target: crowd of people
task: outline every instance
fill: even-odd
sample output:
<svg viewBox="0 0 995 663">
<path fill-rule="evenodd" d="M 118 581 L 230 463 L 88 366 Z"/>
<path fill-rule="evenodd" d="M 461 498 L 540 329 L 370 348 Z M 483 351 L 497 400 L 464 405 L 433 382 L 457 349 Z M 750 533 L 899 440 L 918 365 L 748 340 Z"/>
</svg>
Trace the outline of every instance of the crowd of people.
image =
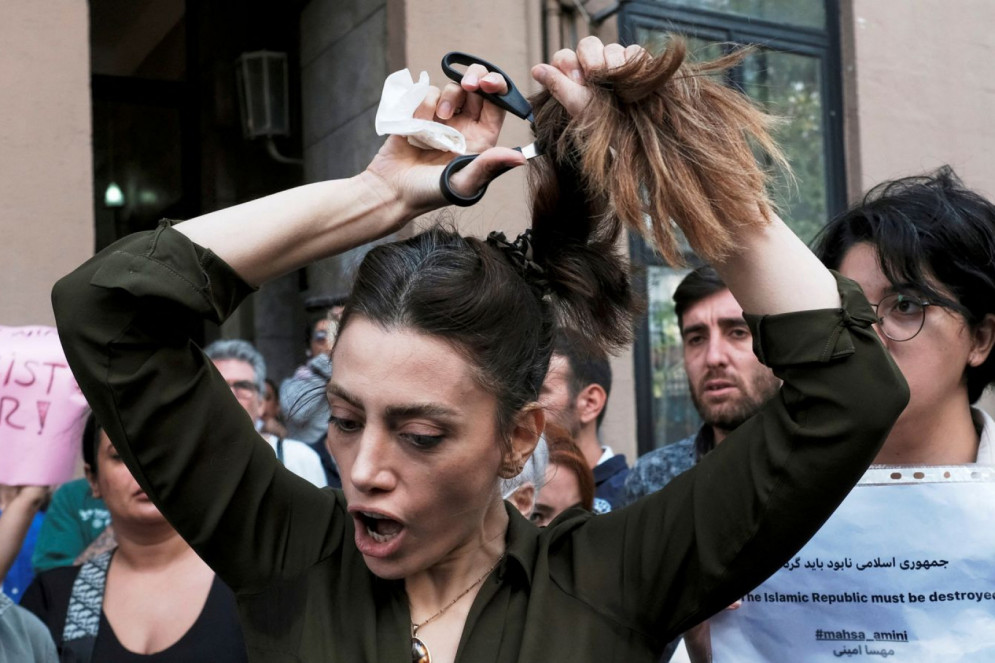
<svg viewBox="0 0 995 663">
<path fill-rule="evenodd" d="M 221 322 L 253 289 L 271 278 L 395 231 L 415 217 L 445 204 L 438 178 L 452 154 L 416 148 L 394 135 L 359 176 L 300 188 L 123 239 L 57 283 L 52 300 L 67 359 L 92 411 L 80 443 L 86 476 L 57 487 L 4 487 L 0 494 L 0 571 L 8 598 L 0 597 L 0 660 L 77 661 L 301 660 L 451 662 L 712 660 L 708 618 L 732 608 L 814 535 L 871 464 L 995 464 L 995 421 L 974 405 L 995 376 L 995 205 L 964 187 L 950 169 L 882 184 L 824 229 L 811 252 L 771 210 L 753 150 L 757 145 L 779 158 L 762 113 L 708 74 L 735 63 L 735 53 L 716 63 L 687 64 L 679 41 L 658 56 L 589 38 L 532 71 L 546 91 L 533 99 L 537 134 L 547 153 L 533 171 L 531 228 L 511 243 L 498 234 L 482 240 L 439 227 L 372 249 L 357 270 L 351 293 L 308 326 L 308 361 L 280 384 L 268 377 L 263 356 L 245 340 L 224 339 L 198 350 L 186 333 L 206 320 Z M 622 229 L 648 234 L 658 251 L 674 259 L 672 219 L 706 264 L 691 270 L 673 293 L 689 389 L 703 425 L 696 434 L 628 462 L 599 431 L 613 384 L 608 354 L 628 344 L 641 306 L 617 247 Z M 505 93 L 507 80 L 474 64 L 460 83 L 431 92 L 416 114 L 460 129 L 478 158 L 451 176 L 450 186 L 469 196 L 505 170 L 524 165 L 522 153 L 495 145 L 504 114 L 476 92 Z"/>
</svg>

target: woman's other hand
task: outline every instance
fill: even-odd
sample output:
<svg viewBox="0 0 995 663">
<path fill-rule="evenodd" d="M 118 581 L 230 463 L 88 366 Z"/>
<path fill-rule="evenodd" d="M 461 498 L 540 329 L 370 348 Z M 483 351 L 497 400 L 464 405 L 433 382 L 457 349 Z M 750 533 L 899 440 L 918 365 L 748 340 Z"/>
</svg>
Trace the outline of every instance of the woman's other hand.
<svg viewBox="0 0 995 663">
<path fill-rule="evenodd" d="M 573 117 L 584 109 L 590 100 L 590 92 L 586 86 L 586 82 L 591 73 L 605 69 L 613 69 L 623 65 L 632 58 L 644 53 L 643 47 L 635 44 L 625 47 L 616 43 L 605 45 L 597 37 L 589 36 L 581 40 L 576 50 L 563 49 L 555 53 L 550 64 L 539 64 L 532 68 L 532 77 L 549 91 Z"/>
</svg>

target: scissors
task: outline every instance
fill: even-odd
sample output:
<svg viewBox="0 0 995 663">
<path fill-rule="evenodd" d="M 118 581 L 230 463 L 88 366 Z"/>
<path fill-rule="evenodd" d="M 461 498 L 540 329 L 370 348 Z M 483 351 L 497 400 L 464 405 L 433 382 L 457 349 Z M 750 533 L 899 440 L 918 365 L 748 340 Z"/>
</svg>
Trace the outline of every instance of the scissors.
<svg viewBox="0 0 995 663">
<path fill-rule="evenodd" d="M 468 66 L 475 64 L 482 65 L 487 71 L 501 74 L 509 88 L 503 96 L 478 90 L 476 93 L 503 109 L 533 124 L 534 118 L 531 105 L 518 89 L 508 75 L 496 66 L 476 56 L 461 52 L 446 53 L 441 62 L 443 71 L 448 78 L 457 83 L 461 82 L 464 72 L 454 68 L 454 64 Z M 480 155 L 475 154 L 459 155 L 447 165 L 440 178 L 440 187 L 444 196 L 450 203 L 460 206 L 470 206 L 478 202 L 487 190 L 487 184 L 469 197 L 463 196 L 451 189 L 450 177 L 464 168 Z M 533 142 L 528 145 L 514 148 L 524 154 L 527 160 L 543 154 L 538 142 Z"/>
</svg>

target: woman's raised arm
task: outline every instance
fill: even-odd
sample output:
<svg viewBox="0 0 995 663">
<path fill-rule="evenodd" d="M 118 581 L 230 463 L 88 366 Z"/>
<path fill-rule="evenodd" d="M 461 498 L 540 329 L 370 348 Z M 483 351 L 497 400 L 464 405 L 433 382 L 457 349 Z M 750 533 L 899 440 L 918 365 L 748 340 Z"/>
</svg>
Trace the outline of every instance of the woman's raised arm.
<svg viewBox="0 0 995 663">
<path fill-rule="evenodd" d="M 542 144 L 560 159 L 561 168 L 578 170 L 592 200 L 606 201 L 607 210 L 634 232 L 644 233 L 667 259 L 681 259 L 682 244 L 672 231 L 672 221 L 679 225 L 692 248 L 714 265 L 745 311 L 759 358 L 783 381 L 783 389 L 694 468 L 674 479 L 663 489 L 611 514 L 566 518 L 552 528 L 550 572 L 559 586 L 661 649 L 672 638 L 730 604 L 777 569 L 820 527 L 865 471 L 908 399 L 908 389 L 873 329 L 876 315 L 855 283 L 836 279 L 773 212 L 765 191 L 766 175 L 757 165 L 750 144 L 759 144 L 777 159 L 780 153 L 767 131 L 767 117 L 736 92 L 723 87 L 710 76 L 739 62 L 735 53 L 714 63 L 687 64 L 679 41 L 653 59 L 637 47 L 606 46 L 589 37 L 575 51 L 559 51 L 551 65 L 538 65 L 532 72 L 556 100 L 539 97 L 535 114 Z M 585 568 L 600 568 L 597 574 L 575 573 Z"/>
<path fill-rule="evenodd" d="M 201 216 L 178 225 L 176 229 L 204 248 L 212 250 L 253 286 L 327 256 L 334 255 L 396 231 L 418 215 L 446 204 L 439 189 L 439 176 L 453 154 L 413 147 L 403 137 L 391 136 L 365 171 L 351 178 L 309 184 Z M 415 117 L 445 123 L 461 131 L 467 139 L 468 151 L 482 155 L 452 177 L 453 188 L 470 195 L 506 169 L 524 164 L 523 154 L 508 148 L 494 148 L 505 112 L 451 82 L 441 91 L 433 89 L 416 112 Z M 466 71 L 473 85 L 498 94 L 506 92 L 504 79 L 498 74 L 486 75 L 478 64 Z M 442 108 L 463 108 L 461 113 L 453 116 Z"/>
</svg>

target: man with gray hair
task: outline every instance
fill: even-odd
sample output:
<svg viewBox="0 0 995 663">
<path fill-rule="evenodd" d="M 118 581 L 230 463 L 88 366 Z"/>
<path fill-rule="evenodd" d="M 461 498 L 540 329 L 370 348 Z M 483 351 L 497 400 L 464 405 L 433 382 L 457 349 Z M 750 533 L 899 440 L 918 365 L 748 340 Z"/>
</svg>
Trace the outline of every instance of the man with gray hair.
<svg viewBox="0 0 995 663">
<path fill-rule="evenodd" d="M 251 343 L 240 339 L 226 339 L 213 342 L 205 349 L 205 353 L 228 384 L 236 398 L 252 419 L 258 431 L 262 422 L 263 396 L 265 387 L 266 367 L 264 358 Z M 327 485 L 326 476 L 319 457 L 307 444 L 296 440 L 280 438 L 271 434 L 260 434 L 270 445 L 281 462 L 286 468 L 317 486 L 322 487 Z"/>
</svg>

